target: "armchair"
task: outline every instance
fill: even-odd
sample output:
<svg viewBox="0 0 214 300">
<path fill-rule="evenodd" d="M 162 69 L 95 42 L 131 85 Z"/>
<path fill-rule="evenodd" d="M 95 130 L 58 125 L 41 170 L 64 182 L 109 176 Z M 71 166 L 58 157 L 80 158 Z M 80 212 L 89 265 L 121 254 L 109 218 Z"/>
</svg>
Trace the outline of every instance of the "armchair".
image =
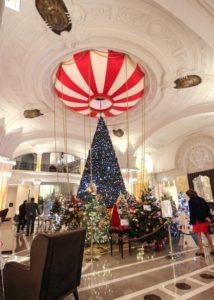
<svg viewBox="0 0 214 300">
<path fill-rule="evenodd" d="M 4 277 L 4 282 L 5 300 L 58 300 L 62 299 L 68 294 L 73 293 L 75 300 L 79 300 L 77 288 L 80 283 L 85 237 L 86 231 L 82 229 L 56 234 L 40 234 L 33 240 L 30 253 L 30 264 L 26 265 L 15 262 L 7 262 L 3 271 Z"/>
</svg>

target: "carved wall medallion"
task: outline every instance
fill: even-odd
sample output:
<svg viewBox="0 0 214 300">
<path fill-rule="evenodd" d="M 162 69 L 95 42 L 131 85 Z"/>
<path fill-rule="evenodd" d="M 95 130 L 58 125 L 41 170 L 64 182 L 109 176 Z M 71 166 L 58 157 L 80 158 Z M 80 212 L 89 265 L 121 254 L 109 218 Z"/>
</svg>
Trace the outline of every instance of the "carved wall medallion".
<svg viewBox="0 0 214 300">
<path fill-rule="evenodd" d="M 203 145 L 195 145 L 187 152 L 185 164 L 189 170 L 195 169 L 197 168 L 203 170 L 203 168 L 207 165 L 212 164 L 213 160 L 213 155 L 211 150 L 207 147 Z"/>
<path fill-rule="evenodd" d="M 199 171 L 211 169 L 214 167 L 214 140 L 212 137 L 204 136 L 197 136 L 199 137 L 194 137 L 183 143 L 179 148 L 176 154 L 175 163 L 176 167 L 178 170 L 182 170 L 188 173 L 198 172 Z"/>
<path fill-rule="evenodd" d="M 36 7 L 39 13 L 48 26 L 49 28 L 50 26 L 51 30 L 57 34 L 59 34 L 64 31 L 70 31 L 72 27 L 71 20 L 67 9 L 63 1 L 61 0 L 36 0 Z"/>
</svg>

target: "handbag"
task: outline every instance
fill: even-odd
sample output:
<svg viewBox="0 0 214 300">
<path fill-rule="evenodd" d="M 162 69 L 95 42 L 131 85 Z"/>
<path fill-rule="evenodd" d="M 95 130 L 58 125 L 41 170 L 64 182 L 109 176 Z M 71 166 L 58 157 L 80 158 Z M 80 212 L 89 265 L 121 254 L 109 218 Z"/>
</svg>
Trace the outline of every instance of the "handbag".
<svg viewBox="0 0 214 300">
<path fill-rule="evenodd" d="M 212 222 L 213 223 L 209 223 L 208 226 L 208 230 L 209 234 L 214 234 L 214 223 Z"/>
</svg>

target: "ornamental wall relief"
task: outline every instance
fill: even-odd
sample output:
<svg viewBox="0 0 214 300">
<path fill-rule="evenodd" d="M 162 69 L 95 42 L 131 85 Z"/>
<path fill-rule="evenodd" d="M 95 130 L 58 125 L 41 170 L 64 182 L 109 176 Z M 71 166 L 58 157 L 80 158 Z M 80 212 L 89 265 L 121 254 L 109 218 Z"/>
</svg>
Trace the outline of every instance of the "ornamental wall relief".
<svg viewBox="0 0 214 300">
<path fill-rule="evenodd" d="M 183 143 L 178 150 L 176 156 L 175 163 L 178 170 L 182 170 L 186 172 L 187 173 L 192 173 L 205 170 L 213 169 L 214 167 L 214 139 L 210 137 L 202 136 L 200 137 L 194 138 Z"/>
<path fill-rule="evenodd" d="M 212 165 L 213 160 L 213 156 L 212 152 L 208 147 L 201 145 L 197 145 L 193 147 L 187 152 L 185 160 L 185 165 L 187 170 L 205 170 L 203 169 L 207 167 L 206 166 Z"/>
</svg>

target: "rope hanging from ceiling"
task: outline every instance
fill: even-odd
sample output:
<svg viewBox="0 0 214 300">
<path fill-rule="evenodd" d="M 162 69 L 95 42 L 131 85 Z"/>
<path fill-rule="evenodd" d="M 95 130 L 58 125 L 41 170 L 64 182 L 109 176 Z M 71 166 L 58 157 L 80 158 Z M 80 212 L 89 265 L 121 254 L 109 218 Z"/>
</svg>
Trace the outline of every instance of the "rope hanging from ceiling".
<svg viewBox="0 0 214 300">
<path fill-rule="evenodd" d="M 141 138 L 142 136 L 141 143 L 141 171 L 140 175 L 141 179 L 140 180 L 141 184 L 140 185 L 141 191 L 145 190 L 145 184 L 144 186 L 145 178 L 145 139 L 146 125 L 146 121 L 145 104 L 145 100 L 143 100 L 141 104 L 141 118 L 142 122 L 141 127 Z"/>
</svg>

